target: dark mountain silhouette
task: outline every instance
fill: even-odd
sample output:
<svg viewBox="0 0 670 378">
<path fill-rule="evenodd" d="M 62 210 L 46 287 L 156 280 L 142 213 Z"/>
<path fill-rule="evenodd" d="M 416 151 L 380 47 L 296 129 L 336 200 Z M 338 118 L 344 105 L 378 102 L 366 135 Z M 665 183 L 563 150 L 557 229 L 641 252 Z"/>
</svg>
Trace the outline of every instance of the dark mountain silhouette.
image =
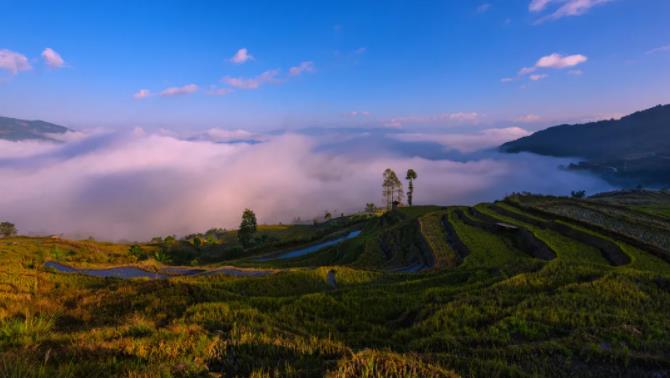
<svg viewBox="0 0 670 378">
<path fill-rule="evenodd" d="M 25 140 L 43 140 L 56 141 L 52 134 L 63 134 L 71 130 L 67 128 L 59 125 L 37 120 L 33 121 L 4 117 L 0 117 L 0 139 L 16 141 Z"/>
<path fill-rule="evenodd" d="M 585 160 L 577 164 L 573 164 L 568 168 L 587 170 L 601 174 L 610 181 L 636 181 L 641 184 L 666 185 L 670 184 L 670 105 L 660 105 L 649 109 L 637 112 L 617 120 L 610 120 L 580 124 L 555 126 L 502 145 L 499 150 L 509 153 L 528 152 L 544 155 L 560 157 L 577 157 Z"/>
</svg>

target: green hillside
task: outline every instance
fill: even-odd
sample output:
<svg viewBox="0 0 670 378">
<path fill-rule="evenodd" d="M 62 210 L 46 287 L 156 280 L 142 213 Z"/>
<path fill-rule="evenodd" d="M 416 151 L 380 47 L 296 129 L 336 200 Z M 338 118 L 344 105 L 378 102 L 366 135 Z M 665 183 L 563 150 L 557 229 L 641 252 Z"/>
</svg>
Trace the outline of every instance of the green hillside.
<svg viewBox="0 0 670 378">
<path fill-rule="evenodd" d="M 38 120 L 32 121 L 18 119 L 5 117 L 0 117 L 0 139 L 15 141 L 36 139 L 34 140 L 56 140 L 50 134 L 63 134 L 70 130 L 68 128 L 54 124 Z"/>
<path fill-rule="evenodd" d="M 210 232 L 209 242 L 193 242 L 196 235 L 181 241 L 159 240 L 138 246 L 144 257 L 129 253 L 130 245 L 49 238 L 10 237 L 0 240 L 0 376 L 25 377 L 153 376 L 356 377 L 473 377 L 593 376 L 663 377 L 670 375 L 670 194 L 639 191 L 608 193 L 584 199 L 516 194 L 497 202 L 468 207 L 406 207 L 380 215 L 361 214 L 314 225 L 261 226 L 256 244 L 246 248 L 236 245 L 234 232 Z M 57 271 L 43 266 L 46 261 L 57 261 L 72 267 L 89 268 L 132 266 L 162 274 L 170 271 L 169 264 L 181 264 L 200 273 L 157 280 L 102 278 Z M 342 237 L 356 229 L 362 234 L 315 252 L 292 258 L 282 258 L 287 252 Z M 220 274 L 223 266 L 238 266 L 259 276 Z"/>
</svg>

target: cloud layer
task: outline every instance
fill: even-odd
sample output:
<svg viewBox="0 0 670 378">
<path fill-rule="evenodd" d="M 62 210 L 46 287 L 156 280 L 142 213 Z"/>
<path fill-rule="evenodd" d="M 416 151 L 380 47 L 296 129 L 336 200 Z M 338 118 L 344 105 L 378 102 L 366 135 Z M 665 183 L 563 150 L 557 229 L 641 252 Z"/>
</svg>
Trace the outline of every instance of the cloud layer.
<svg viewBox="0 0 670 378">
<path fill-rule="evenodd" d="M 214 227 L 235 227 L 244 208 L 254 208 L 262 223 L 287 222 L 296 217 L 310 219 L 327 209 L 338 212 L 359 211 L 366 202 L 380 202 L 380 177 L 384 169 L 390 167 L 400 172 L 413 167 L 421 176 L 416 185 L 416 202 L 424 204 L 463 204 L 495 199 L 513 191 L 538 191 L 550 193 L 566 193 L 575 189 L 595 190 L 607 187 L 598 180 L 562 171 L 555 168 L 564 161 L 535 157 L 529 159 L 521 155 L 482 154 L 465 159 L 449 159 L 447 151 L 469 151 L 481 148 L 483 139 L 490 145 L 525 134 L 523 129 L 511 128 L 498 130 L 484 130 L 478 135 L 425 135 L 387 136 L 368 132 L 349 134 L 334 130 L 311 136 L 291 134 L 259 137 L 242 130 L 212 129 L 194 139 L 139 131 L 129 133 L 90 134 L 59 145 L 45 143 L 0 141 L 0 213 L 4 219 L 13 220 L 24 233 L 64 233 L 70 236 L 116 239 L 144 240 L 154 235 L 174 233 L 181 235 Z M 432 158 L 426 155 L 429 150 L 436 150 Z M 238 142 L 250 138 L 261 142 Z"/>
<path fill-rule="evenodd" d="M 517 127 L 486 129 L 473 133 L 399 133 L 392 136 L 399 140 L 409 142 L 432 142 L 442 144 L 446 150 L 454 149 L 461 152 L 468 153 L 499 146 L 505 142 L 523 137 L 530 134 L 527 130 Z"/>
</svg>

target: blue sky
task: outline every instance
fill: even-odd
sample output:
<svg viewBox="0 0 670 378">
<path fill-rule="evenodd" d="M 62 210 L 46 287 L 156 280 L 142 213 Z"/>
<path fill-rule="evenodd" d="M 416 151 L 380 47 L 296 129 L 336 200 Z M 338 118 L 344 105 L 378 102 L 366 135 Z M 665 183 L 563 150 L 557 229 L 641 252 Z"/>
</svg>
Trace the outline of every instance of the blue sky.
<svg viewBox="0 0 670 378">
<path fill-rule="evenodd" d="M 670 2 L 663 0 L 465 0 L 461 1 L 321 1 L 204 2 L 170 1 L 62 2 L 0 1 L 0 14 L 5 15 L 0 26 L 0 115 L 52 121 L 77 128 L 98 127 L 191 130 L 215 127 L 263 131 L 288 128 L 354 126 L 432 127 L 466 126 L 507 127 L 518 124 L 530 130 L 560 122 L 615 116 L 670 101 Z M 252 58 L 244 59 L 243 47 Z"/>
<path fill-rule="evenodd" d="M 174 233 L 181 235 L 214 227 L 235 227 L 244 208 L 253 208 L 262 222 L 287 222 L 297 216 L 308 220 L 328 210 L 335 214 L 359 210 L 365 203 L 380 201 L 381 172 L 390 167 L 401 173 L 412 167 L 419 173 L 415 198 L 417 204 L 467 204 L 495 200 L 517 190 L 560 195 L 583 189 L 592 194 L 612 187 L 596 176 L 559 169 L 573 160 L 496 153 L 495 146 L 553 124 L 616 117 L 670 100 L 670 1 L 663 0 L 293 1 L 289 2 L 121 1 L 40 2 L 0 0 L 0 115 L 58 123 L 81 131 L 62 135 L 63 143 L 0 140 L 0 209 L 24 232 L 137 240 Z"/>
</svg>

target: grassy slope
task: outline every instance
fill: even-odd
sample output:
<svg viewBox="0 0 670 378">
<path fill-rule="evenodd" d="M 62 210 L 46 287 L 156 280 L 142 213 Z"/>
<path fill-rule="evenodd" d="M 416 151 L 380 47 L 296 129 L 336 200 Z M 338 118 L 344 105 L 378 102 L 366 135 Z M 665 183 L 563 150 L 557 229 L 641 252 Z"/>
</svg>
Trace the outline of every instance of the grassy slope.
<svg viewBox="0 0 670 378">
<path fill-rule="evenodd" d="M 503 216 L 492 211 L 485 205 L 476 206 L 479 211 L 506 223 L 523 227 L 529 230 L 537 237 L 549 245 L 558 254 L 559 258 L 576 262 L 607 265 L 608 263 L 601 255 L 599 251 L 595 248 L 564 236 L 554 231 L 547 229 L 541 229 L 532 225 L 507 217 Z"/>
<path fill-rule="evenodd" d="M 52 259 L 90 266 L 132 263 L 126 245 L 38 238 L 0 238 L 0 376 L 200 376 L 224 372 L 229 376 L 452 376 L 456 374 L 467 376 L 652 376 L 670 372 L 670 321 L 666 315 L 670 304 L 670 264 L 616 240 L 634 260 L 628 265 L 614 268 L 590 247 L 557 234 L 505 218 L 480 205 L 479 210 L 509 223 L 522 225 L 555 249 L 559 257 L 547 263 L 515 249 L 507 239 L 460 222 L 455 215 L 456 208 L 404 208 L 399 215 L 367 221 L 362 237 L 300 259 L 262 264 L 284 268 L 279 274 L 261 278 L 207 277 L 180 277 L 164 281 L 100 279 L 53 273 L 40 268 L 44 260 Z M 404 232 L 416 223 L 435 254 L 438 269 L 419 274 L 387 272 L 412 255 L 417 238 Z M 445 214 L 470 252 L 459 265 L 447 262 L 452 253 L 444 243 L 444 232 L 436 226 Z M 398 243 L 389 249 L 399 256 L 386 257 L 379 246 L 380 237 L 395 230 L 405 237 L 385 237 Z M 327 284 L 328 271 L 336 270 L 337 289 Z"/>
<path fill-rule="evenodd" d="M 442 223 L 443 217 L 449 216 L 447 211 L 437 211 L 424 215 L 419 218 L 420 230 L 431 250 L 435 256 L 435 260 L 434 269 L 438 270 L 452 268 L 458 265 L 461 261 L 456 251 L 448 244 L 447 239 L 446 231 Z"/>
</svg>

